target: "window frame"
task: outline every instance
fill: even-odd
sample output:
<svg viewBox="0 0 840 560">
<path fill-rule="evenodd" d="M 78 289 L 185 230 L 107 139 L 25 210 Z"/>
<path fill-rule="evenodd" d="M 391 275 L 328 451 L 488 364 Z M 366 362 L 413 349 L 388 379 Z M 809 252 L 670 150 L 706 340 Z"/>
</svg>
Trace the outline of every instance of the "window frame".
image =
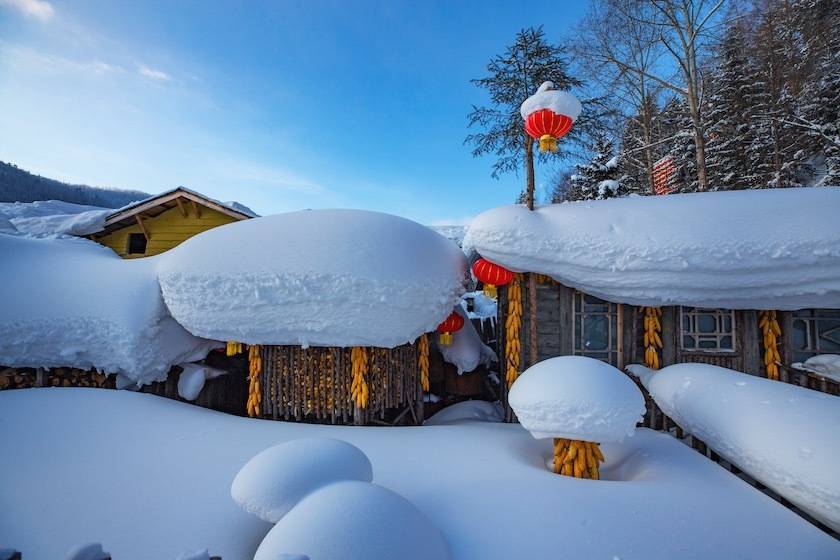
<svg viewBox="0 0 840 560">
<path fill-rule="evenodd" d="M 837 348 L 823 348 L 820 342 L 826 339 L 829 343 L 840 344 L 830 338 L 825 338 L 825 333 L 840 328 L 837 324 L 821 330 L 820 325 L 825 322 L 840 322 L 840 317 L 837 310 L 815 308 L 791 311 L 790 320 L 791 333 L 789 339 L 791 358 L 793 362 L 803 361 L 807 358 L 822 354 L 835 354 L 840 352 Z M 804 331 L 806 347 L 802 348 L 795 346 L 793 337 L 796 332 L 796 323 L 802 323 L 805 327 Z"/>
<path fill-rule="evenodd" d="M 619 368 L 623 368 L 623 327 L 622 306 L 576 290 L 572 294 L 572 308 L 571 343 L 572 355 L 586 356 L 604 361 Z M 608 328 L 607 337 L 608 341 L 606 350 L 592 351 L 587 351 L 584 346 L 582 335 L 584 331 L 587 316 L 592 317 L 606 317 Z M 607 311 L 587 311 L 586 306 L 603 306 L 607 306 Z M 587 302 L 586 298 L 596 299 L 597 303 Z M 605 355 L 606 359 L 600 355 Z"/>
<path fill-rule="evenodd" d="M 716 354 L 732 355 L 738 353 L 738 344 L 736 315 L 735 310 L 729 309 L 680 306 L 679 311 L 678 346 L 681 353 Z M 698 318 L 703 315 L 710 315 L 714 317 L 715 325 L 715 330 L 707 332 L 698 329 Z M 715 348 L 703 348 L 699 346 L 701 339 L 706 340 L 714 339 Z M 721 348 L 722 338 L 731 337 L 731 348 Z M 692 337 L 695 342 L 694 347 L 686 347 L 685 342 L 686 335 Z M 721 328 L 726 317 L 730 319 L 730 330 L 726 331 Z M 685 323 L 686 317 L 689 321 L 690 329 L 686 330 Z"/>
</svg>

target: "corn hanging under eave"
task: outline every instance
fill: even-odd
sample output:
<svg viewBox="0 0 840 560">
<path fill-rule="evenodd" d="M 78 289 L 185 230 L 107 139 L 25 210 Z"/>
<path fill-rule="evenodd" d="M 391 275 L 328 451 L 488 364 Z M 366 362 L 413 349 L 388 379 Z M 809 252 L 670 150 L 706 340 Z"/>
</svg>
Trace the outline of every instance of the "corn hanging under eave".
<svg viewBox="0 0 840 560">
<path fill-rule="evenodd" d="M 351 351 L 352 373 L 351 392 L 351 396 L 357 407 L 363 409 L 367 407 L 369 399 L 369 388 L 366 376 L 368 372 L 368 353 L 366 347 L 353 347 Z"/>
<path fill-rule="evenodd" d="M 555 473 L 574 477 L 598 480 L 600 476 L 599 464 L 605 460 L 597 443 L 585 441 L 560 438 L 555 438 L 553 464 Z"/>
<path fill-rule="evenodd" d="M 659 369 L 660 365 L 660 360 L 659 349 L 663 347 L 661 336 L 661 321 L 662 309 L 655 307 L 641 307 L 644 312 L 643 321 L 644 328 L 643 339 L 643 346 L 645 349 L 645 362 L 646 366 L 652 369 Z"/>
<path fill-rule="evenodd" d="M 507 387 L 510 388 L 519 376 L 521 352 L 520 334 L 522 314 L 523 312 L 521 294 L 522 274 L 515 274 L 514 278 L 508 288 L 508 310 L 505 327 L 505 347 L 506 379 Z"/>
<path fill-rule="evenodd" d="M 428 338 L 426 334 L 423 334 L 418 340 L 418 361 L 421 377 L 421 384 L 423 392 L 427 392 L 430 390 L 429 369 L 429 351 Z"/>
<path fill-rule="evenodd" d="M 251 417 L 256 417 L 260 415 L 261 408 L 262 390 L 261 376 L 262 372 L 262 359 L 259 345 L 249 345 L 249 385 L 248 400 L 246 408 L 247 414 Z"/>
<path fill-rule="evenodd" d="M 759 327 L 762 332 L 764 351 L 764 361 L 766 373 L 768 379 L 779 380 L 779 365 L 781 362 L 781 357 L 778 348 L 778 337 L 781 336 L 781 329 L 778 320 L 777 311 L 770 310 L 760 311 Z"/>
<path fill-rule="evenodd" d="M 227 341 L 226 346 L 226 354 L 228 357 L 237 355 L 243 352 L 243 344 L 239 342 L 231 341 Z"/>
</svg>

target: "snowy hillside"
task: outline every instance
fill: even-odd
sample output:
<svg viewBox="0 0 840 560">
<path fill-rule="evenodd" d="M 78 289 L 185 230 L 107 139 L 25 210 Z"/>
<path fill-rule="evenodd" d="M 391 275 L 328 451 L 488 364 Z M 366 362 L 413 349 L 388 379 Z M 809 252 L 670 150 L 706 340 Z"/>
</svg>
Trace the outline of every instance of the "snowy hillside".
<svg viewBox="0 0 840 560">
<path fill-rule="evenodd" d="M 112 208 L 118 208 L 150 196 L 142 191 L 95 187 L 84 185 L 74 185 L 32 174 L 14 165 L 0 161 L 0 202 L 31 202 L 39 200 L 57 200 L 76 204 Z"/>
</svg>

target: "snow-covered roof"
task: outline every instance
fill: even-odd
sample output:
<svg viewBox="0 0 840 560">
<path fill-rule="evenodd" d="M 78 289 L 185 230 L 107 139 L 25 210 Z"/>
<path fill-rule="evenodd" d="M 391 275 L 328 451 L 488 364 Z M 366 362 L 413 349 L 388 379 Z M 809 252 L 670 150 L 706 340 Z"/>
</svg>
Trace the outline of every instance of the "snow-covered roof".
<svg viewBox="0 0 840 560">
<path fill-rule="evenodd" d="M 0 233 L 41 237 L 63 235 L 75 235 L 80 236 L 89 234 L 99 230 L 103 227 L 105 219 L 113 210 L 94 206 L 82 205 L 55 200 L 28 202 L 0 203 Z"/>
<path fill-rule="evenodd" d="M 470 225 L 463 245 L 512 270 L 546 274 L 566 285 L 610 301 L 646 306 L 686 305 L 743 309 L 765 309 L 840 308 L 840 187 L 821 187 L 697 193 L 663 196 L 634 197 L 543 206 L 531 211 L 521 205 L 499 207 L 480 214 Z"/>
<path fill-rule="evenodd" d="M 256 217 L 255 213 L 247 207 L 237 202 L 231 202 L 223 203 L 180 185 L 175 188 L 139 201 L 135 202 L 113 211 L 106 216 L 101 228 L 96 233 L 102 234 L 131 225 L 135 225 L 135 216 L 141 214 L 148 216 L 155 216 L 182 204 L 182 199 L 193 204 L 199 204 L 240 220 Z"/>
<path fill-rule="evenodd" d="M 110 250 L 91 241 L 75 238 L 38 239 L 22 236 L 0 234 L 0 277 L 2 281 L 0 298 L 0 364 L 15 367 L 63 367 L 94 368 L 106 373 L 118 373 L 135 383 L 142 384 L 164 379 L 172 365 L 203 358 L 216 343 L 194 337 L 169 316 L 161 298 L 155 271 L 155 258 L 132 261 L 123 260 Z"/>
<path fill-rule="evenodd" d="M 234 340 L 254 344 L 392 347 L 414 341 L 419 335 L 433 330 L 449 314 L 464 290 L 465 257 L 455 244 L 420 224 L 393 215 L 357 210 L 307 210 L 241 221 L 203 232 L 161 256 L 159 278 L 164 298 L 172 315 L 193 334 L 220 340 Z"/>
</svg>

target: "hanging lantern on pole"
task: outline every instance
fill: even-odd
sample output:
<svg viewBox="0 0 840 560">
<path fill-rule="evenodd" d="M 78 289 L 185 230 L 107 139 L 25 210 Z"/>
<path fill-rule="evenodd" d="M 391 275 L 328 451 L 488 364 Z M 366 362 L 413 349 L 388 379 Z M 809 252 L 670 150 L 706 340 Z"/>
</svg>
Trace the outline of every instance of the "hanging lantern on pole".
<svg viewBox="0 0 840 560">
<path fill-rule="evenodd" d="M 581 111 L 581 104 L 573 95 L 567 92 L 553 89 L 554 84 L 548 80 L 540 86 L 535 94 L 525 100 L 521 106 L 520 112 L 525 122 L 525 129 L 529 136 L 539 141 L 540 152 L 557 152 L 557 140 L 569 132 Z"/>
<path fill-rule="evenodd" d="M 460 330 L 464 324 L 464 318 L 459 314 L 453 311 L 443 322 L 438 325 L 437 330 L 440 334 L 439 343 L 446 346 L 452 345 L 453 339 L 452 333 Z"/>
<path fill-rule="evenodd" d="M 505 286 L 513 280 L 514 273 L 503 267 L 484 258 L 480 258 L 472 265 L 472 272 L 477 279 L 483 283 L 483 289 L 486 296 L 495 299 L 497 296 L 497 286 Z"/>
</svg>

